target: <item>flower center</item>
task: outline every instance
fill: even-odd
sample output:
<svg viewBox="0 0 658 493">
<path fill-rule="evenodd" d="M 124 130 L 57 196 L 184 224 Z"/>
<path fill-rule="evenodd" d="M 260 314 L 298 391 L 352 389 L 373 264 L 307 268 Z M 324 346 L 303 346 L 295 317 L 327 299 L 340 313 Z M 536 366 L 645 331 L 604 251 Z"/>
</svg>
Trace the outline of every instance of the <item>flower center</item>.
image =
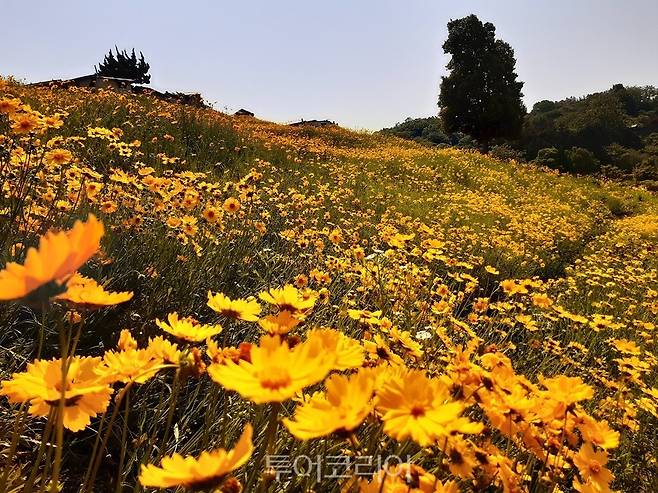
<svg viewBox="0 0 658 493">
<path fill-rule="evenodd" d="M 63 391 L 62 390 L 62 384 L 61 380 L 59 380 L 54 383 L 54 388 L 59 392 Z M 72 387 L 71 382 L 67 381 L 66 383 L 65 392 L 68 391 L 70 391 Z"/>
<path fill-rule="evenodd" d="M 261 380 L 261 386 L 266 389 L 271 390 L 278 390 L 287 386 L 291 384 L 292 380 L 287 370 L 282 368 L 273 368 L 268 371 L 266 375 L 262 375 Z"/>
<path fill-rule="evenodd" d="M 411 415 L 415 418 L 423 417 L 425 414 L 425 410 L 423 407 L 419 406 L 414 406 L 411 410 Z"/>
<path fill-rule="evenodd" d="M 597 461 L 592 461 L 589 466 L 590 471 L 594 474 L 598 474 L 601 470 L 601 466 L 599 462 Z"/>
<path fill-rule="evenodd" d="M 240 317 L 241 313 L 234 309 L 231 308 L 227 309 L 221 310 L 221 314 L 227 317 L 236 319 Z"/>
</svg>

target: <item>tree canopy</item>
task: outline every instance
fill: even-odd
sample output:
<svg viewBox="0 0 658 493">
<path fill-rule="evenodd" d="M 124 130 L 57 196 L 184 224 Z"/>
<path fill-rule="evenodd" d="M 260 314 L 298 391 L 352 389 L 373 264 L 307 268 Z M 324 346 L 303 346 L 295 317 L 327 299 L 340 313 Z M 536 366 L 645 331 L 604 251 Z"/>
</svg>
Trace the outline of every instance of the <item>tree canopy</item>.
<svg viewBox="0 0 658 493">
<path fill-rule="evenodd" d="M 446 132 L 465 132 L 487 146 L 491 140 L 497 138 L 516 138 L 520 133 L 526 108 L 521 101 L 523 82 L 517 81 L 515 70 L 516 61 L 513 50 L 509 44 L 495 37 L 495 26 L 490 23 L 482 23 L 474 14 L 448 23 L 448 37 L 443 46 L 444 52 L 452 56 L 446 67 L 450 73 L 442 78 L 439 101 L 440 113 Z"/>
<path fill-rule="evenodd" d="M 138 83 L 142 83 L 146 84 L 150 83 L 150 76 L 148 73 L 150 66 L 145 60 L 142 51 L 138 59 L 133 47 L 132 52 L 130 56 L 126 50 L 119 51 L 115 45 L 116 56 L 112 50 L 105 56 L 103 61 L 95 69 L 97 74 L 104 76 L 111 77 L 130 79 Z"/>
</svg>

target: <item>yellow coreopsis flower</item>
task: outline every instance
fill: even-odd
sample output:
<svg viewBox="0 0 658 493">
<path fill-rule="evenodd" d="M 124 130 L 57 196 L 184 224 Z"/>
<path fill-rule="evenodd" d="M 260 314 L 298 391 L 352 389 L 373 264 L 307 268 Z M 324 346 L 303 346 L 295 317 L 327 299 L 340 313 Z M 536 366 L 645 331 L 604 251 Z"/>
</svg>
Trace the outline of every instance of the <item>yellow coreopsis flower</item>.
<svg viewBox="0 0 658 493">
<path fill-rule="evenodd" d="M 268 291 L 259 294 L 259 298 L 265 302 L 277 306 L 280 311 L 287 311 L 298 318 L 302 316 L 312 308 L 316 302 L 317 296 L 313 293 L 300 291 L 295 287 L 291 285 L 286 285 L 282 288 L 273 288 Z"/>
<path fill-rule="evenodd" d="M 235 213 L 239 210 L 241 206 L 240 202 L 236 199 L 232 197 L 226 199 L 223 205 L 224 210 L 227 212 L 231 213 Z"/>
<path fill-rule="evenodd" d="M 288 311 L 282 311 L 274 315 L 269 315 L 258 320 L 258 323 L 262 329 L 272 335 L 285 335 L 302 322 L 297 319 Z"/>
<path fill-rule="evenodd" d="M 609 487 L 610 482 L 614 479 L 614 475 L 605 467 L 608 461 L 608 454 L 604 451 L 595 451 L 591 443 L 585 442 L 581 447 L 577 454 L 574 455 L 573 460 L 574 464 L 578 469 L 580 475 L 584 481 L 589 482 L 596 486 L 597 491 L 603 492 L 607 492 L 611 491 Z"/>
<path fill-rule="evenodd" d="M 160 467 L 153 465 L 142 465 L 139 480 L 143 486 L 160 488 L 183 487 L 191 489 L 213 489 L 219 486 L 225 478 L 227 474 L 245 464 L 249 459 L 253 451 L 252 436 L 252 428 L 249 423 L 245 428 L 235 447 L 229 451 L 219 449 L 209 452 L 202 452 L 198 458 L 188 456 L 184 457 L 179 454 L 174 454 L 163 459 Z"/>
<path fill-rule="evenodd" d="M 297 407 L 295 411 L 294 419 L 284 419 L 283 423 L 293 436 L 301 440 L 306 440 L 323 436 L 336 432 L 343 433 L 350 432 L 358 427 L 371 411 L 373 407 L 372 399 L 376 380 L 375 372 L 370 369 L 362 369 L 357 373 L 351 376 L 333 375 L 325 381 L 326 392 L 314 394 L 310 399 Z"/>
<path fill-rule="evenodd" d="M 384 431 L 390 436 L 400 441 L 409 437 L 422 446 L 427 446 L 435 442 L 439 437 L 446 436 L 450 430 L 450 423 L 459 420 L 465 404 L 450 400 L 450 393 L 448 388 L 442 381 L 428 378 L 423 371 L 411 370 L 387 381 L 383 385 L 377 392 L 377 410 L 381 413 L 384 424 Z"/>
<path fill-rule="evenodd" d="M 23 265 L 12 262 L 8 263 L 4 270 L 0 272 L 0 300 L 9 300 L 22 298 L 44 285 L 54 281 L 63 282 L 99 250 L 100 240 L 104 232 L 103 224 L 90 214 L 87 222 L 76 221 L 72 229 L 65 232 L 50 232 L 41 237 L 38 248 L 29 248 Z"/>
<path fill-rule="evenodd" d="M 360 479 L 357 484 L 359 485 L 359 493 L 459 493 L 459 488 L 456 482 L 452 481 L 443 482 L 439 480 L 432 474 L 426 471 L 419 466 L 407 463 L 400 463 L 402 464 L 390 465 L 387 469 L 383 469 L 374 475 L 371 481 Z"/>
<path fill-rule="evenodd" d="M 67 163 L 71 162 L 73 158 L 72 154 L 69 150 L 65 149 L 54 149 L 49 151 L 44 154 L 44 160 L 47 165 L 56 165 L 60 166 Z"/>
<path fill-rule="evenodd" d="M 145 382 L 157 374 L 157 373 L 163 366 L 162 360 L 155 355 L 154 352 L 148 349 L 130 349 L 122 351 L 109 351 L 104 354 L 103 359 L 103 364 L 96 368 L 96 373 L 107 382 L 139 383 L 140 384 Z"/>
<path fill-rule="evenodd" d="M 0 113 L 12 115 L 17 112 L 21 105 L 21 100 L 17 98 L 4 98 L 0 100 Z M 0 86 L 1 86 L 3 81 L 0 81 Z"/>
<path fill-rule="evenodd" d="M 178 314 L 175 312 L 169 314 L 167 319 L 168 323 L 156 319 L 156 324 L 164 331 L 176 337 L 192 342 L 198 342 L 203 341 L 207 338 L 221 333 L 222 329 L 221 325 L 209 325 L 201 324 L 192 318 L 188 317 L 184 318 L 179 318 Z"/>
<path fill-rule="evenodd" d="M 137 349 L 138 345 L 136 340 L 133 337 L 131 333 L 128 329 L 123 329 L 120 333 L 119 340 L 117 346 L 122 351 L 133 349 Z"/>
<path fill-rule="evenodd" d="M 97 375 L 96 371 L 101 363 L 101 358 L 81 357 L 73 357 L 68 360 L 68 369 L 66 377 L 66 388 L 64 394 L 64 403 L 63 426 L 72 431 L 80 431 L 90 423 L 91 418 L 105 411 L 108 405 L 112 391 L 111 387 Z M 57 410 L 61 399 L 62 376 L 62 359 L 55 360 L 37 360 L 30 364 L 25 372 L 13 374 L 11 380 L 3 381 L 0 394 L 5 395 L 14 403 L 30 402 L 29 412 L 36 416 L 48 416 L 51 410 Z"/>
<path fill-rule="evenodd" d="M 317 343 L 316 348 L 328 357 L 333 359 L 332 368 L 336 370 L 343 370 L 361 367 L 365 359 L 365 350 L 361 344 L 357 341 L 336 330 L 328 328 L 321 329 L 314 329 L 308 332 L 307 339 Z"/>
<path fill-rule="evenodd" d="M 178 365 L 181 359 L 182 353 L 178 348 L 177 344 L 171 342 L 161 336 L 150 338 L 146 350 L 151 353 L 152 357 L 162 362 L 163 364 Z"/>
<path fill-rule="evenodd" d="M 237 319 L 248 321 L 257 321 L 261 308 L 257 301 L 252 299 L 237 299 L 233 300 L 222 293 L 212 294 L 209 290 L 208 295 L 208 306 L 216 312 L 227 317 Z"/>
<path fill-rule="evenodd" d="M 562 417 L 569 407 L 578 402 L 592 398 L 594 394 L 592 387 L 587 384 L 579 377 L 569 377 L 562 375 L 551 378 L 546 378 L 540 375 L 539 378 L 540 383 L 547 388 L 545 395 L 546 399 L 540 412 L 546 416 L 551 415 L 556 418 Z"/>
<path fill-rule="evenodd" d="M 66 301 L 91 308 L 115 305 L 130 300 L 133 296 L 133 292 L 110 292 L 106 291 L 94 280 L 75 273 L 67 282 L 65 292 L 55 297 L 56 300 Z"/>
<path fill-rule="evenodd" d="M 309 341 L 299 344 L 291 349 L 285 341 L 281 341 L 278 336 L 262 336 L 259 346 L 252 347 L 250 351 L 250 361 L 241 360 L 237 363 L 227 359 L 224 364 L 213 364 L 207 370 L 212 379 L 228 389 L 237 391 L 241 396 L 256 403 L 281 402 L 288 400 L 304 388 L 322 380 L 330 370 L 333 358 L 324 357 L 317 347 L 317 342 Z"/>
<path fill-rule="evenodd" d="M 17 134 L 23 134 L 33 132 L 37 130 L 41 127 L 41 120 L 38 114 L 34 112 L 24 112 L 22 113 L 15 113 L 10 116 L 12 124 L 11 129 Z"/>
</svg>

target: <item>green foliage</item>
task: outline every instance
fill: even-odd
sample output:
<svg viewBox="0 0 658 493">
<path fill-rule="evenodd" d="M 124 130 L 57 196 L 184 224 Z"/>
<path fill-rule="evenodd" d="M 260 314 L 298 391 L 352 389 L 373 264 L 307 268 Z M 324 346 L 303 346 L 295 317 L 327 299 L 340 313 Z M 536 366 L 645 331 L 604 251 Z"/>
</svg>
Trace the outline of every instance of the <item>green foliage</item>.
<svg viewBox="0 0 658 493">
<path fill-rule="evenodd" d="M 455 134 L 458 138 L 456 146 L 462 149 L 477 149 L 479 146 L 477 141 L 471 136 L 466 134 L 458 133 Z"/>
<path fill-rule="evenodd" d="M 439 144 L 447 144 L 451 142 L 450 137 L 444 133 L 439 117 L 430 117 L 428 118 L 420 118 L 416 119 L 408 118 L 403 122 L 398 124 L 393 127 L 382 129 L 382 133 L 420 142 L 424 143 Z"/>
<path fill-rule="evenodd" d="M 560 167 L 545 162 L 542 151 L 547 148 L 553 148 L 564 154 L 573 148 L 581 148 L 589 150 L 601 164 L 613 166 L 622 174 L 631 176 L 635 174 L 635 168 L 648 161 L 644 168 L 651 168 L 651 158 L 658 155 L 658 89 L 651 87 L 626 87 L 618 83 L 607 91 L 591 94 L 579 99 L 571 98 L 561 101 L 542 101 L 536 104 L 525 119 L 521 144 L 529 158 L 552 167 Z M 586 171 L 582 169 L 578 172 L 599 172 L 602 168 L 598 165 L 592 168 L 589 164 Z"/>
<path fill-rule="evenodd" d="M 639 164 L 634 167 L 633 172 L 634 178 L 639 181 L 652 180 L 658 180 L 658 156 L 651 156 L 642 160 Z"/>
<path fill-rule="evenodd" d="M 563 159 L 563 155 L 557 148 L 553 147 L 547 147 L 539 150 L 536 157 L 534 161 L 537 165 L 544 166 L 555 169 L 559 169 L 561 163 Z"/>
<path fill-rule="evenodd" d="M 590 150 L 579 147 L 574 147 L 566 151 L 567 171 L 568 171 L 580 174 L 587 174 L 595 172 L 599 168 L 600 162 Z"/>
<path fill-rule="evenodd" d="M 491 147 L 489 154 L 493 157 L 497 159 L 503 160 L 507 160 L 524 161 L 524 157 L 523 152 L 516 149 L 507 144 L 500 144 Z"/>
<path fill-rule="evenodd" d="M 606 205 L 610 211 L 612 215 L 618 218 L 634 215 L 636 209 L 635 205 L 628 200 L 623 199 L 612 195 L 608 195 L 603 199 Z"/>
<path fill-rule="evenodd" d="M 490 23 L 482 23 L 474 14 L 448 23 L 448 37 L 443 46 L 444 52 L 453 56 L 447 66 L 450 74 L 442 79 L 439 101 L 440 113 L 446 132 L 465 132 L 484 144 L 485 148 L 493 138 L 514 138 L 519 135 L 526 110 L 521 100 L 523 83 L 516 81 L 514 50 L 505 42 L 495 37 L 495 26 Z"/>
<path fill-rule="evenodd" d="M 150 76 L 148 73 L 150 66 L 145 60 L 142 52 L 140 52 L 140 56 L 138 60 L 133 47 L 131 55 L 129 55 L 126 50 L 119 51 L 115 45 L 116 57 L 111 49 L 96 69 L 96 73 L 103 76 L 130 79 L 137 83 L 144 84 L 150 83 Z"/>
</svg>

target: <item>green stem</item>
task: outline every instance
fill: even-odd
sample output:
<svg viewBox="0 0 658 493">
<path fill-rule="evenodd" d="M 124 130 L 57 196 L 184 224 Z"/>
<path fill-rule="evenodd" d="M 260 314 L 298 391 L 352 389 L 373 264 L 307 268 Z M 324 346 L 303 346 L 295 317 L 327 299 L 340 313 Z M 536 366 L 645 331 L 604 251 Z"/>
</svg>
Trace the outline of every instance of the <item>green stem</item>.
<svg viewBox="0 0 658 493">
<path fill-rule="evenodd" d="M 158 453 L 157 460 L 158 462 L 165 454 L 168 440 L 175 411 L 175 407 L 179 391 L 181 386 L 180 379 L 180 369 L 177 369 L 174 378 L 172 392 L 166 424 L 164 436 Z"/>
<path fill-rule="evenodd" d="M 58 402 L 56 418 L 56 445 L 54 462 L 53 467 L 53 475 L 51 481 L 50 493 L 58 493 L 59 477 L 61 468 L 63 441 L 63 424 L 65 405 L 67 383 L 68 365 L 68 341 L 65 333 L 63 324 L 59 322 L 59 338 L 61 354 L 61 370 L 60 393 L 60 397 Z"/>
<path fill-rule="evenodd" d="M 277 402 L 271 404 L 269 419 L 265 434 L 265 440 L 263 445 L 260 449 L 258 458 L 256 462 L 257 471 L 259 469 L 263 470 L 263 461 L 266 455 L 272 455 L 275 450 L 276 442 L 276 437 L 278 425 L 278 414 L 282 405 Z M 266 481 L 262 480 L 258 491 L 265 491 L 267 486 Z M 252 477 L 256 478 L 256 474 Z"/>
<path fill-rule="evenodd" d="M 92 468 L 94 463 L 94 459 L 98 450 L 101 439 L 103 429 L 107 415 L 107 411 L 105 411 L 102 416 L 100 421 L 99 426 L 94 443 L 87 469 L 84 476 L 82 483 L 84 485 L 86 485 L 91 473 Z"/>
<path fill-rule="evenodd" d="M 98 470 L 99 469 L 102 457 L 107 445 L 112 428 L 118 414 L 121 402 L 125 394 L 131 388 L 132 382 L 130 382 L 118 394 L 113 411 L 110 418 L 107 429 L 103 438 L 100 449 L 97 454 L 93 459 L 93 467 L 89 479 L 85 482 L 81 491 L 93 491 L 86 488 L 93 488 Z"/>
<path fill-rule="evenodd" d="M 121 489 L 123 472 L 127 442 L 127 438 L 128 422 L 130 406 L 130 389 L 126 393 L 125 401 L 124 416 L 124 423 L 122 431 L 121 448 L 120 456 L 115 493 L 120 493 Z"/>
<path fill-rule="evenodd" d="M 7 485 L 9 473 L 11 469 L 9 464 L 12 459 L 18 444 L 18 441 L 21 435 L 25 418 L 27 414 L 27 406 L 24 402 L 20 407 L 16 416 L 9 450 L 7 456 L 7 460 L 0 484 L 0 493 L 5 493 Z M 42 438 L 42 445 L 46 441 Z"/>
</svg>

